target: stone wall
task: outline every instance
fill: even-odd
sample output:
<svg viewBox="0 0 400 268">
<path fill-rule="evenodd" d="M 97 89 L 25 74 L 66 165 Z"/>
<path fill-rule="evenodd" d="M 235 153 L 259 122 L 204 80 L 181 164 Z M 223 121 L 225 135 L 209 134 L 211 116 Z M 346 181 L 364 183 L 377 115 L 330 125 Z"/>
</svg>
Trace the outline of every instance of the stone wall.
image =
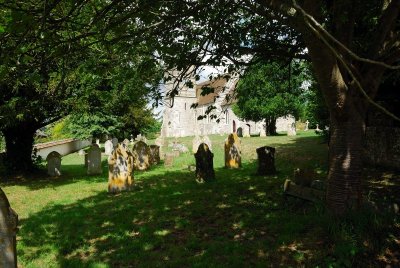
<svg viewBox="0 0 400 268">
<path fill-rule="evenodd" d="M 392 168 L 400 170 L 400 127 L 367 127 L 365 135 L 365 161 L 370 164 L 380 166 Z"/>
</svg>

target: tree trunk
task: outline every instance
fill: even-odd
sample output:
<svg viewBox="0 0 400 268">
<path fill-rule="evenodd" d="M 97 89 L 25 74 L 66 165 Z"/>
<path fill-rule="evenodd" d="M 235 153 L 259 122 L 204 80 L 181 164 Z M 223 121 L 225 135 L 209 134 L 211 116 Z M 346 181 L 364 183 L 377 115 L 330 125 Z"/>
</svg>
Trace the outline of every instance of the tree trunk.
<svg viewBox="0 0 400 268">
<path fill-rule="evenodd" d="M 265 119 L 266 125 L 266 135 L 269 136 L 275 135 L 277 134 L 276 129 L 276 119 L 274 118 L 267 118 Z"/>
<path fill-rule="evenodd" d="M 30 171 L 34 168 L 32 158 L 32 153 L 34 140 L 34 136 L 36 129 L 35 127 L 28 123 L 22 123 L 12 127 L 8 128 L 3 131 L 6 143 L 6 158 L 5 163 L 11 170 L 16 171 Z"/>
<path fill-rule="evenodd" d="M 336 214 L 341 214 L 350 209 L 354 209 L 359 207 L 362 201 L 362 189 L 361 185 L 362 167 L 362 150 L 365 127 L 365 119 L 352 112 L 346 120 L 338 120 L 331 117 L 331 133 L 329 151 L 329 168 L 327 194 L 327 206 Z"/>
</svg>

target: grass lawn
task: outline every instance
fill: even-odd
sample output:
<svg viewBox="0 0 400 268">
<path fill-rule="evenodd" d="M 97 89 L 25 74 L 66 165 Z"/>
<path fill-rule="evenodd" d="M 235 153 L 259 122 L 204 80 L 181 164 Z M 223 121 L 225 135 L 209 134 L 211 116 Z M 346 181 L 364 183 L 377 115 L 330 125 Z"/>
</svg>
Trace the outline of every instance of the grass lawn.
<svg viewBox="0 0 400 268">
<path fill-rule="evenodd" d="M 12 206 L 20 218 L 20 230 L 17 236 L 18 261 L 21 267 L 280 267 L 374 267 L 389 264 L 400 267 L 400 214 L 390 213 L 388 207 L 395 202 L 399 203 L 400 189 L 399 174 L 385 170 L 365 169 L 365 195 L 380 208 L 376 213 L 366 210 L 350 215 L 339 221 L 332 218 L 321 204 L 314 204 L 283 196 L 282 187 L 284 180 L 291 177 L 296 166 L 314 168 L 322 180 L 326 177 L 327 163 L 327 145 L 321 143 L 321 139 L 311 132 L 300 132 L 298 136 L 255 137 L 242 139 L 242 168 L 236 170 L 224 169 L 223 141 L 225 137 L 211 135 L 216 181 L 197 185 L 193 174 L 186 166 L 195 164 L 193 154 L 181 154 L 170 169 L 159 165 L 146 172 L 135 172 L 135 186 L 133 191 L 115 195 L 107 194 L 107 169 L 105 156 L 103 176 L 87 176 L 83 164 L 83 156 L 72 154 L 62 158 L 62 177 L 19 178 L 0 183 Z M 277 147 L 276 158 L 277 175 L 265 177 L 255 175 L 257 166 L 255 148 L 266 145 Z M 191 149 L 192 137 L 179 139 Z"/>
</svg>

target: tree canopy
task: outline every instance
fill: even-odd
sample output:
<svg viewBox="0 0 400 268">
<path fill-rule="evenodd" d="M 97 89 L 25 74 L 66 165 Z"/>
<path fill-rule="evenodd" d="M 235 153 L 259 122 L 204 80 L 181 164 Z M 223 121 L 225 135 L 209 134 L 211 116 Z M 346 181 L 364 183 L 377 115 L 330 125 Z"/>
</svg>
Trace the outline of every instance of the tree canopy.
<svg viewBox="0 0 400 268">
<path fill-rule="evenodd" d="M 276 62 L 264 63 L 260 62 L 248 68 L 245 73 L 240 79 L 236 88 L 237 106 L 234 106 L 234 111 L 236 115 L 247 120 L 260 121 L 265 119 L 267 136 L 276 134 L 275 120 L 279 117 L 290 115 L 298 117 L 302 108 L 301 103 L 299 98 L 303 91 L 301 87 L 307 79 L 304 67 L 300 62 L 294 61 L 288 64 Z"/>
</svg>

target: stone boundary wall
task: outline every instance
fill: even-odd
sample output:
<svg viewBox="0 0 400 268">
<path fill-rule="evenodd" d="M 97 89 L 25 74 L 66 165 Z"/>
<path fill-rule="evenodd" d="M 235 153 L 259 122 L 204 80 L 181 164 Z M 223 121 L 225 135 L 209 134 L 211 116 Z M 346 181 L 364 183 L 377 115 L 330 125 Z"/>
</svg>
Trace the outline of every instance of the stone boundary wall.
<svg viewBox="0 0 400 268">
<path fill-rule="evenodd" d="M 33 148 L 37 150 L 37 156 L 41 156 L 43 158 L 41 159 L 46 159 L 47 156 L 50 152 L 55 151 L 59 153 L 59 154 L 63 156 L 77 151 L 85 147 L 90 145 L 92 143 L 91 139 L 86 140 L 82 140 L 74 139 L 70 138 L 72 139 L 67 139 L 49 142 L 43 143 L 35 144 Z"/>
<path fill-rule="evenodd" d="M 365 134 L 365 161 L 370 164 L 400 170 L 400 128 L 392 127 L 367 127 Z"/>
</svg>

